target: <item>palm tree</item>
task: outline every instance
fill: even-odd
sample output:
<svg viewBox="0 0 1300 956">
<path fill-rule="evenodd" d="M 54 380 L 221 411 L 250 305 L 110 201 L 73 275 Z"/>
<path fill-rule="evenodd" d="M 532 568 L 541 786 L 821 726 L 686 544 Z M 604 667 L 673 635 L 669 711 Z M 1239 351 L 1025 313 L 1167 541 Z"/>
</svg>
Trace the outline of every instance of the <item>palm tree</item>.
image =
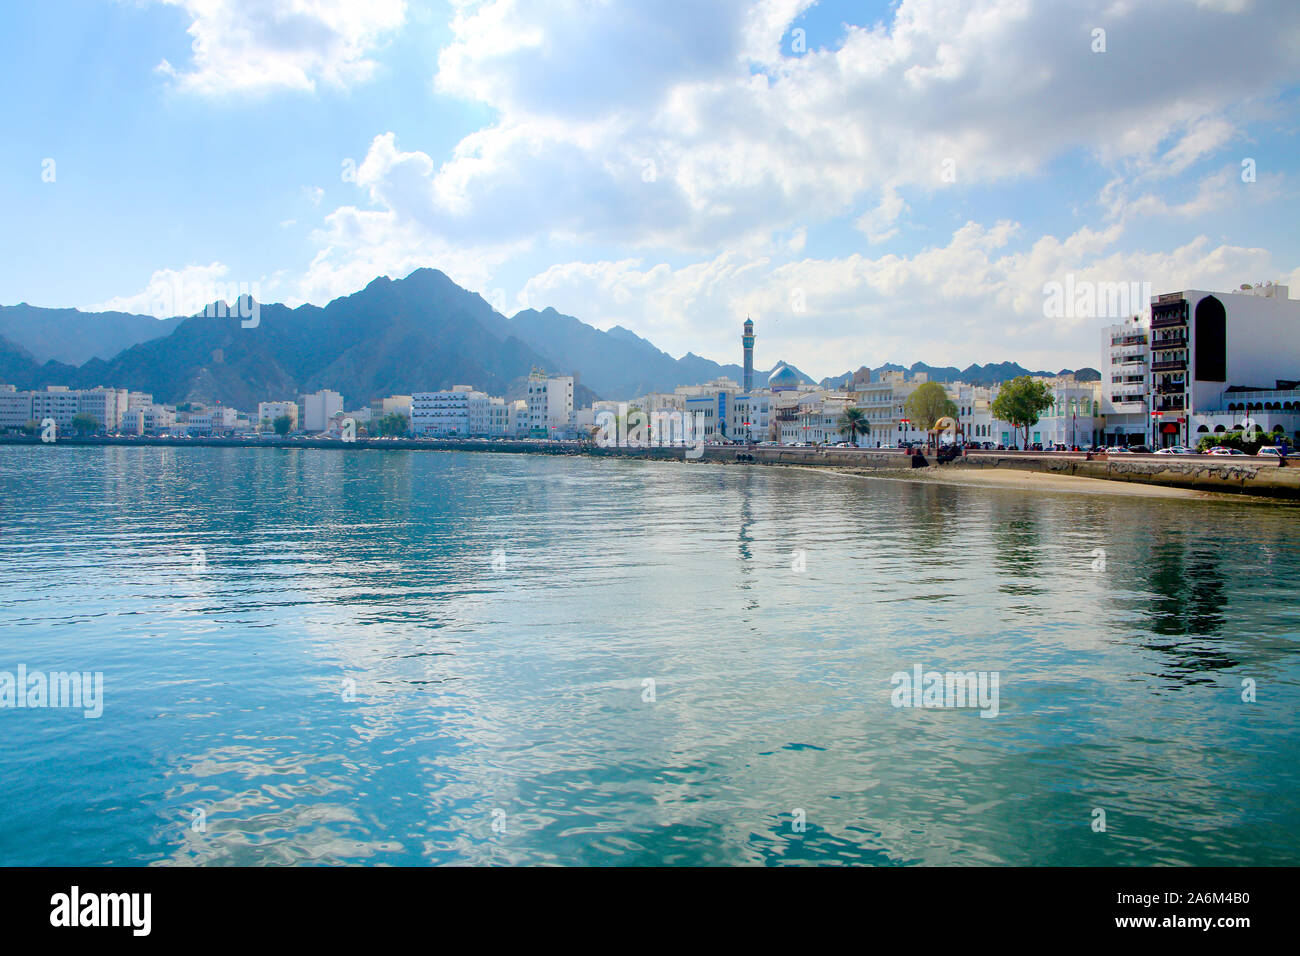
<svg viewBox="0 0 1300 956">
<path fill-rule="evenodd" d="M 850 443 L 856 444 L 856 437 L 859 432 L 865 435 L 870 433 L 870 426 L 864 409 L 855 407 L 846 408 L 838 422 L 840 434 L 849 434 Z"/>
</svg>

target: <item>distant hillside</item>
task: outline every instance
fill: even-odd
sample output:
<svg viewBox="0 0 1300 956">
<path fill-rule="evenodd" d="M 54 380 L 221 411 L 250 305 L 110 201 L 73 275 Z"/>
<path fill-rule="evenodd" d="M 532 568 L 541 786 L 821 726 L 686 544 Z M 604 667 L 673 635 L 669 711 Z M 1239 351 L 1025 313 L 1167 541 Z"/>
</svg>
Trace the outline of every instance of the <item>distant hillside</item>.
<svg viewBox="0 0 1300 956">
<path fill-rule="evenodd" d="M 477 295 L 460 288 L 440 272 L 423 268 L 402 280 L 376 279 L 360 292 L 334 300 L 323 308 L 307 305 L 294 309 L 275 304 L 261 304 L 259 326 L 243 329 L 239 318 L 190 317 L 181 321 L 169 335 L 131 346 L 106 362 L 96 358 L 77 368 L 48 365 L 35 370 L 11 354 L 0 370 L 6 381 L 27 385 L 66 384 L 79 387 L 112 384 L 151 392 L 160 402 L 218 401 L 247 410 L 270 398 L 287 398 L 326 387 L 341 391 L 349 408 L 383 395 L 469 384 L 498 395 L 518 390 L 532 368 L 546 366 L 548 362 L 511 333 L 508 323 Z M 569 370 L 553 364 L 547 370 L 558 375 Z"/>
<path fill-rule="evenodd" d="M 514 332 L 553 364 L 577 369 L 583 381 L 603 397 L 610 399 L 628 399 L 654 391 L 671 392 L 676 386 L 701 384 L 719 377 L 742 381 L 743 369 L 738 365 L 722 365 L 690 353 L 676 360 L 647 340 L 618 325 L 603 332 L 575 318 L 548 308 L 542 311 L 528 310 L 519 313 L 510 320 Z M 755 383 L 764 383 L 777 366 L 765 371 L 755 370 Z M 809 377 L 795 369 L 805 381 L 812 382 Z"/>
<path fill-rule="evenodd" d="M 183 319 L 179 317 L 160 320 L 150 316 L 116 312 L 86 313 L 76 309 L 47 309 L 21 303 L 13 306 L 0 306 L 0 336 L 29 353 L 38 364 L 52 360 L 78 366 L 94 358 L 109 359 L 130 346 L 169 334 Z"/>
<path fill-rule="evenodd" d="M 1099 381 L 1101 377 L 1097 370 L 1087 367 L 1076 370 L 1063 369 L 1058 372 L 1029 370 L 1013 362 L 992 363 L 984 365 L 973 364 L 964 369 L 953 367 L 936 367 L 918 362 L 907 368 L 903 366 L 887 363 L 872 371 L 873 381 L 886 371 L 903 371 L 910 377 L 919 372 L 926 374 L 930 380 L 945 383 L 959 382 L 974 385 L 988 386 L 1010 380 L 1022 375 L 1039 376 L 1074 375 L 1079 382 Z M 837 376 L 828 377 L 820 383 L 823 387 L 840 387 L 852 379 L 853 372 Z"/>
</svg>

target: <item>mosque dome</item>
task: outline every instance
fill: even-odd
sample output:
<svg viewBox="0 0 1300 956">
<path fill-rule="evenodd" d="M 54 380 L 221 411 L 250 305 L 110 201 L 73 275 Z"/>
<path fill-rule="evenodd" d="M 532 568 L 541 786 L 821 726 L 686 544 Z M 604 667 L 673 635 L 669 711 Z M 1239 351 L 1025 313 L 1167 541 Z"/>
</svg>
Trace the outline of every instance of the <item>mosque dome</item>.
<svg viewBox="0 0 1300 956">
<path fill-rule="evenodd" d="M 799 375 L 788 366 L 782 365 L 773 372 L 768 381 L 768 387 L 774 391 L 789 390 L 797 389 L 799 382 Z"/>
</svg>

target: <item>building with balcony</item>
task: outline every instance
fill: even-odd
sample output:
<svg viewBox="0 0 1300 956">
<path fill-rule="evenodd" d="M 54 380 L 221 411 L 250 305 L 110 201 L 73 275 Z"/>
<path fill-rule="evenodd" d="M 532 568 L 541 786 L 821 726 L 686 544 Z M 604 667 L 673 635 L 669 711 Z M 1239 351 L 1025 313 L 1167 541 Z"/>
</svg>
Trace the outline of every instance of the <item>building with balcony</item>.
<svg viewBox="0 0 1300 956">
<path fill-rule="evenodd" d="M 1230 415 L 1228 394 L 1232 388 L 1262 390 L 1262 383 L 1288 381 L 1300 375 L 1300 302 L 1290 300 L 1287 286 L 1268 283 L 1242 286 L 1237 292 L 1221 293 L 1193 290 L 1160 294 L 1151 299 L 1150 343 L 1149 440 L 1155 446 L 1192 443 L 1202 424 L 1211 429 L 1224 422 L 1210 421 L 1217 413 Z"/>
<path fill-rule="evenodd" d="M 1150 346 L 1151 330 L 1142 316 L 1134 316 L 1121 323 L 1109 326 L 1102 330 L 1100 375 L 1100 413 L 1105 419 L 1100 444 L 1109 445 L 1143 444 L 1147 439 L 1149 429 L 1150 367 Z"/>
<path fill-rule="evenodd" d="M 534 369 L 528 378 L 527 396 L 529 435 L 540 438 L 556 438 L 568 436 L 574 430 L 574 394 L 575 380 L 573 376 L 548 376 L 541 369 Z"/>
</svg>

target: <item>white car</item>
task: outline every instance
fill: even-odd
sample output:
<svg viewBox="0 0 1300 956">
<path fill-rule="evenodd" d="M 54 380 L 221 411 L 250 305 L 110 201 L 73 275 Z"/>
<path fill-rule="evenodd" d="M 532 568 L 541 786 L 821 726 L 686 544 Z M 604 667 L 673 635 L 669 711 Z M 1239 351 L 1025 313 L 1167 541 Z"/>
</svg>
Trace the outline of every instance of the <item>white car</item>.
<svg viewBox="0 0 1300 956">
<path fill-rule="evenodd" d="M 1215 456 L 1243 456 L 1246 454 L 1239 449 L 1220 446 L 1209 448 L 1207 454 Z"/>
<path fill-rule="evenodd" d="M 1285 457 L 1280 447 L 1276 446 L 1262 446 L 1256 453 L 1257 456 L 1277 458 L 1280 459 Z"/>
</svg>

